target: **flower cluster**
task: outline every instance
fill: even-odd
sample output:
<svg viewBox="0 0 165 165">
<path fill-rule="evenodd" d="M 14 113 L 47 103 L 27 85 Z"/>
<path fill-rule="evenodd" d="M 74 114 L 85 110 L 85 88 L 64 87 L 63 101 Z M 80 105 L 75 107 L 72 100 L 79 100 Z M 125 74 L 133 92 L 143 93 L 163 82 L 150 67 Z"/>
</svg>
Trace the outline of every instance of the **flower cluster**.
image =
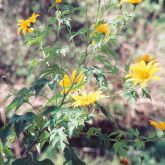
<svg viewBox="0 0 165 165">
<path fill-rule="evenodd" d="M 34 13 L 33 12 L 32 16 L 25 20 L 21 19 L 23 20 L 19 20 L 19 22 L 18 26 L 19 26 L 18 30 L 18 34 L 20 34 L 21 29 L 23 33 L 23 34 L 32 32 L 33 30 L 32 26 L 36 21 L 37 17 L 38 17 L 41 15 Z"/>
<path fill-rule="evenodd" d="M 105 96 L 101 94 L 103 93 L 101 91 L 91 92 L 87 92 L 84 90 L 85 78 L 84 74 L 85 73 L 81 72 L 79 74 L 77 70 L 74 70 L 71 76 L 67 74 L 64 75 L 62 80 L 60 80 L 59 84 L 63 89 L 62 93 L 65 94 L 71 94 L 71 97 L 76 101 L 73 104 L 74 107 L 83 106 L 87 106 L 91 104 L 93 104 L 99 100 L 106 97 Z M 82 86 L 82 90 L 78 90 L 81 88 Z"/>
</svg>

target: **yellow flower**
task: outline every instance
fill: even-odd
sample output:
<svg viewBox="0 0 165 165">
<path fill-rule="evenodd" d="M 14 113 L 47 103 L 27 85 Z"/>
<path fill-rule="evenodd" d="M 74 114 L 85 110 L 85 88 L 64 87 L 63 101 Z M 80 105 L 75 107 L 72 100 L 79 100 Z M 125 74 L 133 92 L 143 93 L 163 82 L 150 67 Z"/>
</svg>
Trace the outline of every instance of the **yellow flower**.
<svg viewBox="0 0 165 165">
<path fill-rule="evenodd" d="M 142 56 L 141 56 L 136 59 L 136 63 L 137 62 L 143 61 L 147 64 L 152 61 L 156 62 L 156 59 L 153 57 L 147 54 L 146 54 Z"/>
<path fill-rule="evenodd" d="M 19 22 L 18 26 L 19 26 L 18 30 L 18 34 L 20 34 L 21 29 L 23 32 L 23 34 L 30 32 L 34 31 L 33 30 L 30 26 L 31 24 L 29 20 L 19 20 Z"/>
<path fill-rule="evenodd" d="M 134 5 L 138 5 L 138 4 L 142 3 L 143 0 L 121 0 L 120 3 L 120 5 L 124 3 L 130 3 Z"/>
<path fill-rule="evenodd" d="M 136 85 L 146 86 L 146 84 L 150 79 L 159 80 L 159 77 L 154 75 L 160 70 L 160 67 L 158 67 L 158 64 L 153 62 L 154 61 L 152 61 L 147 64 L 143 61 L 139 61 L 141 62 L 134 64 L 131 66 L 130 67 L 130 73 L 126 75 L 127 81 L 131 81 Z"/>
<path fill-rule="evenodd" d="M 165 131 L 165 122 L 162 122 L 158 123 L 154 121 L 150 120 L 150 125 L 154 126 L 154 127 L 163 131 Z"/>
<path fill-rule="evenodd" d="M 80 94 L 78 95 L 74 95 L 71 97 L 75 100 L 73 104 L 74 107 L 83 106 L 87 106 L 91 104 L 93 104 L 99 100 L 105 98 L 105 96 L 101 94 L 103 93 L 100 91 L 86 93 L 86 91 L 84 91 Z"/>
<path fill-rule="evenodd" d="M 70 76 L 67 74 L 66 73 L 61 81 L 59 81 L 59 85 L 63 88 L 64 88 L 64 93 L 66 93 L 69 89 L 70 91 L 71 86 L 73 86 L 80 83 L 84 81 L 84 73 L 82 72 L 78 74 L 77 71 L 78 70 L 74 70 L 72 73 L 72 75 Z M 72 92 L 74 90 L 74 86 L 73 88 Z"/>
<path fill-rule="evenodd" d="M 103 23 L 105 24 L 101 24 L 96 27 L 95 32 L 100 33 L 106 34 L 105 35 L 110 33 L 111 27 L 108 23 Z"/>
<path fill-rule="evenodd" d="M 35 23 L 36 22 L 36 18 L 40 16 L 39 14 L 33 13 L 31 17 L 28 19 L 31 23 Z"/>
<path fill-rule="evenodd" d="M 55 0 L 56 3 L 61 3 L 63 1 L 61 0 Z"/>
<path fill-rule="evenodd" d="M 31 17 L 30 17 L 26 20 L 19 20 L 19 22 L 18 26 L 19 26 L 18 30 L 18 34 L 20 34 L 21 29 L 23 32 L 23 34 L 32 32 L 33 31 L 33 27 L 32 29 L 31 24 L 35 23 L 36 22 L 36 18 L 40 15 L 38 14 L 33 13 Z"/>
</svg>

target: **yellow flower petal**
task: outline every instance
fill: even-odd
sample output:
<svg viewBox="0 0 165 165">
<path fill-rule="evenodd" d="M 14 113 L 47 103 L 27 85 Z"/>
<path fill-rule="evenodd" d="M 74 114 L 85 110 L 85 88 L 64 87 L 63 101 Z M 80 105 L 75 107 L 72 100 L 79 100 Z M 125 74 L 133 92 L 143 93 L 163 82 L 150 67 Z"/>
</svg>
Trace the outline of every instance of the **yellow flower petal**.
<svg viewBox="0 0 165 165">
<path fill-rule="evenodd" d="M 165 122 L 162 122 L 158 123 L 154 121 L 150 120 L 149 123 L 150 121 L 150 125 L 154 126 L 154 127 L 163 131 L 165 130 Z"/>
<path fill-rule="evenodd" d="M 75 70 L 71 73 L 73 74 L 70 76 L 66 74 L 64 75 L 63 79 L 59 81 L 59 85 L 65 90 L 62 92 L 67 93 L 68 91 L 68 89 L 69 91 L 71 87 L 71 85 L 73 89 L 71 91 L 73 91 L 71 92 L 76 91 L 75 86 L 76 85 L 83 82 L 84 80 L 84 74 L 85 73 L 81 72 L 78 74 L 77 70 Z"/>
<path fill-rule="evenodd" d="M 125 81 L 131 81 L 135 84 L 134 85 L 140 84 L 139 85 L 143 86 L 143 87 L 147 85 L 147 82 L 151 79 L 158 80 L 159 78 L 160 77 L 154 75 L 160 70 L 160 68 L 157 63 L 155 63 L 152 61 L 148 63 L 145 63 L 145 61 L 141 61 L 139 62 L 134 64 L 130 66 L 130 72 L 124 77 L 128 80 Z"/>
<path fill-rule="evenodd" d="M 99 100 L 105 98 L 105 96 L 101 94 L 103 93 L 100 91 L 86 93 L 86 91 L 83 91 L 81 94 L 77 95 L 74 96 L 73 94 L 72 98 L 74 99 L 74 103 L 72 104 L 74 107 L 83 106 L 87 106 L 93 104 Z"/>
</svg>

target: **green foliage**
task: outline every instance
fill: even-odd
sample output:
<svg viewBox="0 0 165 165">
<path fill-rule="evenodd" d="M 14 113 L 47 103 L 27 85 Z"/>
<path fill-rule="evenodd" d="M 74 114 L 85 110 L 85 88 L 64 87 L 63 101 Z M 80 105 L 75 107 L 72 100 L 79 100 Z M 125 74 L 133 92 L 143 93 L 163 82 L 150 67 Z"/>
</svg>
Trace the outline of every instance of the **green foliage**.
<svg viewBox="0 0 165 165">
<path fill-rule="evenodd" d="M 96 19 L 93 20 L 92 25 L 89 25 L 88 18 L 89 2 L 85 1 L 85 6 L 75 7 L 65 2 L 57 4 L 53 1 L 53 5 L 49 9 L 51 14 L 44 26 L 35 27 L 35 20 L 34 23 L 34 31 L 25 35 L 25 42 L 29 48 L 33 46 L 40 57 L 38 61 L 34 60 L 30 66 L 30 72 L 33 73 L 33 66 L 39 65 L 40 69 L 37 78 L 29 88 L 23 88 L 17 91 L 12 92 L 13 101 L 6 107 L 9 119 L 0 130 L 0 164 L 3 164 L 6 159 L 14 165 L 45 165 L 43 164 L 52 165 L 52 161 L 47 159 L 39 162 L 40 158 L 44 152 L 48 152 L 54 153 L 59 152 L 64 154 L 65 160 L 64 165 L 86 165 L 76 154 L 70 143 L 70 139 L 79 137 L 81 134 L 89 139 L 95 137 L 102 146 L 110 151 L 112 144 L 116 155 L 125 157 L 130 146 L 132 146 L 138 150 L 144 149 L 146 143 L 164 137 L 164 131 L 159 131 L 150 134 L 146 137 L 141 136 L 137 128 L 125 130 L 119 127 L 115 119 L 108 109 L 96 101 L 108 98 L 105 96 L 110 95 L 111 99 L 111 93 L 118 93 L 109 85 L 119 80 L 125 82 L 122 91 L 125 100 L 129 99 L 134 103 L 138 100 L 140 96 L 151 99 L 149 88 L 142 88 L 140 84 L 136 85 L 131 82 L 126 82 L 124 76 L 130 69 L 131 62 L 126 63 L 123 67 L 118 65 L 119 56 L 115 48 L 115 41 L 121 30 L 129 21 L 133 14 L 134 10 L 130 13 L 127 11 L 120 10 L 117 1 L 113 1 L 105 2 L 104 6 L 100 5 L 100 0 L 98 2 L 98 8 L 96 12 Z M 97 128 L 93 126 L 87 130 L 85 129 L 85 123 L 91 123 L 95 118 L 95 109 L 99 110 L 98 115 L 102 113 L 108 120 L 114 124 L 115 129 L 108 133 L 104 132 L 101 128 Z M 20 141 L 25 151 L 20 159 L 14 158 L 10 148 L 16 139 Z M 119 10 L 121 14 L 117 16 L 108 22 L 102 19 L 110 10 Z M 83 27 L 74 28 L 73 14 L 85 18 Z M 18 115 L 19 110 L 24 108 L 24 104 L 29 104 L 31 107 L 28 112 Z M 35 99 L 45 99 L 40 106 L 34 106 L 32 96 L 35 96 Z M 81 38 L 82 42 L 81 49 L 76 47 L 77 38 Z M 55 38 L 52 43 L 47 41 L 47 38 L 52 35 Z M 102 91 L 105 93 L 100 95 L 92 91 Z M 81 104 L 75 108 L 74 101 L 76 101 Z M 103 25 L 100 29 L 98 25 Z M 88 92 L 91 92 L 91 98 Z M 30 24 L 27 28 L 31 28 Z M 11 95 L 4 100 L 9 98 Z"/>
<path fill-rule="evenodd" d="M 122 141 L 119 141 L 117 142 L 113 145 L 116 155 L 117 154 L 124 156 L 122 157 L 126 156 L 127 150 L 128 150 L 128 146 L 126 142 Z"/>
</svg>

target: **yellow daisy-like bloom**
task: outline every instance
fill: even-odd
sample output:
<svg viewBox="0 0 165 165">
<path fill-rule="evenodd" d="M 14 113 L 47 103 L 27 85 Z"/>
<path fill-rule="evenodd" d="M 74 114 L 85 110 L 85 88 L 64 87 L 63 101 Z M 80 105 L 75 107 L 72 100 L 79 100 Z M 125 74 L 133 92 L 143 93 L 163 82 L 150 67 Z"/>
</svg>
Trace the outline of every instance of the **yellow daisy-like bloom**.
<svg viewBox="0 0 165 165">
<path fill-rule="evenodd" d="M 69 89 L 70 91 L 70 87 L 74 85 L 78 84 L 84 81 L 84 73 L 82 72 L 78 74 L 77 71 L 78 70 L 74 70 L 72 73 L 72 75 L 70 76 L 67 74 L 66 73 L 61 81 L 59 81 L 59 85 L 63 88 L 64 88 L 64 93 L 66 93 Z"/>
<path fill-rule="evenodd" d="M 18 34 L 20 34 L 21 29 L 23 33 L 24 34 L 30 32 L 31 32 L 34 30 L 30 27 L 31 23 L 29 20 L 19 20 L 19 22 L 18 26 L 19 26 L 18 30 Z"/>
<path fill-rule="evenodd" d="M 95 32 L 98 33 L 102 33 L 106 35 L 110 33 L 111 29 L 111 26 L 107 23 L 103 23 L 105 24 L 101 24 L 96 27 Z"/>
<path fill-rule="evenodd" d="M 147 64 L 143 61 L 139 61 L 141 62 L 134 64 L 131 66 L 130 67 L 130 73 L 126 75 L 127 80 L 125 81 L 131 81 L 135 84 L 133 85 L 140 85 L 144 87 L 150 79 L 157 80 L 159 80 L 159 77 L 154 75 L 160 70 L 160 68 L 157 63 L 155 63 L 152 61 Z"/>
<path fill-rule="evenodd" d="M 147 64 L 152 61 L 156 62 L 156 59 L 150 55 L 146 54 L 142 56 L 141 56 L 136 59 L 136 63 L 137 62 L 143 61 Z"/>
<path fill-rule="evenodd" d="M 33 13 L 31 17 L 30 17 L 26 20 L 19 20 L 18 26 L 19 26 L 18 30 L 18 34 L 20 34 L 21 29 L 23 33 L 23 34 L 32 32 L 33 31 L 33 27 L 32 29 L 31 24 L 35 23 L 36 22 L 36 18 L 40 15 L 39 14 Z"/>
<path fill-rule="evenodd" d="M 165 131 L 165 122 L 162 122 L 158 123 L 154 121 L 150 120 L 150 125 L 154 126 L 154 127 L 163 131 Z"/>
<path fill-rule="evenodd" d="M 56 3 L 61 3 L 63 1 L 61 0 L 55 0 Z"/>
<path fill-rule="evenodd" d="M 28 19 L 31 23 L 35 23 L 36 22 L 36 18 L 40 16 L 39 14 L 33 13 L 31 17 Z"/>
<path fill-rule="evenodd" d="M 120 5 L 124 3 L 130 3 L 134 5 L 138 5 L 138 4 L 142 3 L 143 0 L 121 0 L 120 3 Z"/>
<path fill-rule="evenodd" d="M 73 104 L 71 104 L 75 107 L 82 106 L 87 106 L 93 104 L 99 100 L 105 98 L 105 96 L 101 94 L 103 93 L 100 91 L 86 93 L 86 91 L 84 91 L 80 94 L 78 95 L 74 95 L 71 97 L 75 100 Z"/>
</svg>

